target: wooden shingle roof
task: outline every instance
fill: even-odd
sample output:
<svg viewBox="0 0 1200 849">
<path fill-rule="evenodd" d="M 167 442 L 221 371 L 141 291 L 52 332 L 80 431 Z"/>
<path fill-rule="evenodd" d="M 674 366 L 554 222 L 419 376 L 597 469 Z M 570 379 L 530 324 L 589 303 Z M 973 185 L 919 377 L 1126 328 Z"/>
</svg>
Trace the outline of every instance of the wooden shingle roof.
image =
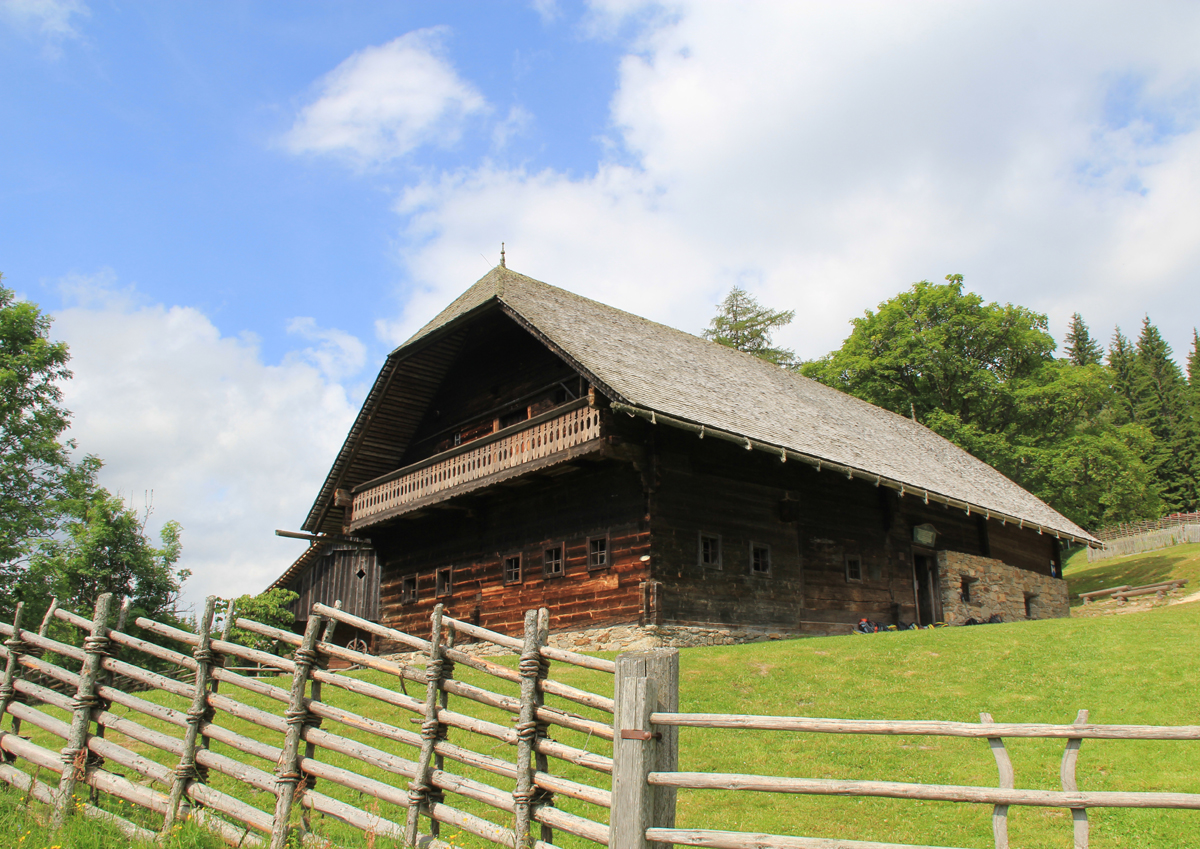
<svg viewBox="0 0 1200 849">
<path fill-rule="evenodd" d="M 554 350 L 621 408 L 747 440 L 747 444 L 839 470 L 913 494 L 1023 523 L 1081 542 L 1097 544 L 1087 532 L 995 470 L 922 425 L 754 357 L 541 282 L 497 266 L 391 354 L 380 375 L 405 372 L 406 362 L 455 332 L 481 310 L 500 308 Z M 304 527 L 310 530 L 334 530 L 322 525 L 322 518 L 332 519 L 328 506 L 338 477 L 352 462 L 353 439 L 367 437 L 375 406 L 387 403 L 377 381 Z"/>
</svg>

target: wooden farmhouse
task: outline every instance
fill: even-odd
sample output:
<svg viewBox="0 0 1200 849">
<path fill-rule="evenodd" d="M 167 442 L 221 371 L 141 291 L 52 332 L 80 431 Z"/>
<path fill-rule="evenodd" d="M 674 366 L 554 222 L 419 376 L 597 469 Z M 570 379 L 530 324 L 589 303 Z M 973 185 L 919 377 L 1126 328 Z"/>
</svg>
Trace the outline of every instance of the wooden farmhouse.
<svg viewBox="0 0 1200 849">
<path fill-rule="evenodd" d="M 314 545 L 272 585 L 298 591 L 297 614 L 302 619 L 312 602 L 341 602 L 349 612 L 411 632 L 422 632 L 439 601 L 453 616 L 507 633 L 519 633 L 525 609 L 548 606 L 554 633 L 574 635 L 576 645 L 606 648 L 606 634 L 652 633 L 660 642 L 729 641 L 784 634 L 846 632 L 863 617 L 886 624 L 1066 616 L 1069 608 L 1060 566 L 1061 542 L 1098 544 L 1089 534 L 993 469 L 921 425 L 753 357 L 501 268 L 492 270 L 387 358 L 303 525 Z"/>
</svg>

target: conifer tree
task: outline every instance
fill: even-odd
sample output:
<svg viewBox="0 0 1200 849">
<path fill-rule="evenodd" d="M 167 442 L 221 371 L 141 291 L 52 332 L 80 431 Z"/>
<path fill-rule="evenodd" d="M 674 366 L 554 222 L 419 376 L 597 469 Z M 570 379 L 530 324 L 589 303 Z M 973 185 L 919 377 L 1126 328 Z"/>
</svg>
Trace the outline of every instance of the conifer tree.
<svg viewBox="0 0 1200 849">
<path fill-rule="evenodd" d="M 1136 352 L 1132 344 L 1122 333 L 1119 326 L 1115 328 L 1108 352 L 1108 366 L 1111 372 L 1114 392 L 1120 422 L 1136 422 L 1136 394 L 1134 388 L 1134 376 L 1136 368 Z"/>
<path fill-rule="evenodd" d="M 1167 508 L 1173 510 L 1193 510 L 1197 505 L 1197 486 L 1190 466 L 1195 447 L 1188 425 L 1186 387 L 1180 368 L 1173 359 L 1171 348 L 1147 316 L 1137 343 L 1133 381 L 1136 418 L 1148 428 L 1155 438 L 1155 445 L 1150 460 L 1160 484 Z"/>
<path fill-rule="evenodd" d="M 790 366 L 796 361 L 793 350 L 772 347 L 771 330 L 788 325 L 793 320 L 794 310 L 781 311 L 763 307 L 741 287 L 735 285 L 720 305 L 718 314 L 712 319 L 709 328 L 702 332 L 702 336 L 719 344 L 746 352 L 777 365 Z"/>
<path fill-rule="evenodd" d="M 1193 347 L 1188 360 L 1188 380 L 1190 404 L 1194 418 L 1200 419 L 1200 334 L 1194 327 Z"/>
<path fill-rule="evenodd" d="M 1088 328 L 1079 312 L 1073 313 L 1071 326 L 1065 339 L 1066 343 L 1064 350 L 1070 362 L 1077 366 L 1098 365 L 1102 363 L 1103 351 L 1101 347 L 1091 336 Z"/>
</svg>

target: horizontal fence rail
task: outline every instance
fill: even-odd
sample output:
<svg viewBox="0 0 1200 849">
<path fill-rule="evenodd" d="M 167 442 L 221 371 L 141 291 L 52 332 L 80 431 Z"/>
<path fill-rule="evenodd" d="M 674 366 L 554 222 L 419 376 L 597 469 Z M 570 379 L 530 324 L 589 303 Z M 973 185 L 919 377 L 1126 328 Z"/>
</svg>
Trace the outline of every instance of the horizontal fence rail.
<svg viewBox="0 0 1200 849">
<path fill-rule="evenodd" d="M 684 713 L 663 706 L 660 688 L 664 676 L 631 665 L 618 656 L 616 733 L 618 743 L 613 798 L 622 815 L 614 822 L 615 849 L 649 849 L 651 843 L 711 847 L 715 849 L 950 849 L 945 847 L 747 832 L 675 828 L 672 809 L 666 817 L 658 810 L 663 799 L 680 790 L 796 794 L 992 805 L 993 842 L 996 849 L 1009 849 L 1008 812 L 1013 805 L 1070 810 L 1074 848 L 1087 849 L 1089 837 L 1088 808 L 1140 808 L 1200 811 L 1200 793 L 1096 791 L 1080 790 L 1076 781 L 1076 765 L 1083 740 L 1200 741 L 1200 726 L 1105 725 L 1088 723 L 1088 711 L 1080 711 L 1072 724 L 998 723 L 985 712 L 978 723 L 923 720 L 858 720 L 785 716 Z M 672 735 L 686 728 L 847 735 L 887 735 L 950 737 L 986 740 L 997 766 L 998 786 L 989 787 L 894 781 L 843 779 L 690 771 L 660 764 L 661 751 L 678 746 Z M 1004 739 L 1064 739 L 1065 747 L 1060 768 L 1061 790 L 1019 789 Z"/>
<path fill-rule="evenodd" d="M 233 615 L 229 605 L 221 632 L 214 631 L 215 599 L 208 599 L 198 634 L 140 617 L 134 624 L 148 637 L 137 637 L 111 626 L 112 598 L 102 597 L 91 619 L 53 606 L 38 633 L 22 628 L 19 606 L 10 625 L 1 623 L 0 717 L 10 716 L 10 730 L 0 730 L 0 779 L 50 806 L 58 823 L 74 812 L 110 823 L 132 838 L 149 840 L 187 818 L 214 831 L 232 846 L 283 846 L 297 835 L 305 845 L 329 846 L 317 819 L 413 845 L 448 825 L 503 847 L 551 849 L 554 830 L 607 846 L 612 757 L 590 746 L 611 747 L 612 722 L 543 702 L 548 693 L 604 716 L 613 699 L 550 680 L 551 660 L 606 673 L 612 663 L 560 650 L 547 653 L 548 613 L 530 611 L 523 641 L 474 627 L 471 636 L 514 651 L 518 668 L 469 655 L 453 646 L 462 624 L 435 610 L 430 639 L 408 635 L 344 613 L 338 606 L 314 608 L 301 635 Z M 374 657 L 333 643 L 337 624 L 366 625 L 421 653 L 420 666 Z M 238 643 L 229 637 L 234 624 L 242 631 L 291 651 L 286 655 Z M 457 659 L 463 667 L 513 691 L 510 695 L 455 678 Z M 582 738 L 578 746 L 549 738 L 549 730 L 556 726 Z M 329 670 L 332 659 L 352 662 L 370 673 Z M 141 810 L 137 817 L 114 813 L 107 798 Z M 79 787 L 92 793 L 92 803 L 72 803 Z M 367 710 L 347 710 L 342 695 L 368 705 Z M 557 774 L 551 763 L 569 763 L 572 775 Z M 54 621 L 70 632 L 48 636 Z M 573 810 L 562 810 L 555 798 L 571 800 Z M 209 747 L 214 741 L 228 748 L 219 753 Z M 66 712 L 66 721 L 45 708 Z M 508 745 L 509 758 L 495 748 Z"/>
</svg>

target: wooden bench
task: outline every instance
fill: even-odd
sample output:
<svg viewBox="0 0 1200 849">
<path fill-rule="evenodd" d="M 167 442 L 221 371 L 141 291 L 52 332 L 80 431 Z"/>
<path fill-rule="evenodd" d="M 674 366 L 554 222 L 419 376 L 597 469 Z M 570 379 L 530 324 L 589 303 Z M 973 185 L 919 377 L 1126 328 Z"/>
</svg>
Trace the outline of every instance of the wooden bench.
<svg viewBox="0 0 1200 849">
<path fill-rule="evenodd" d="M 1135 588 L 1124 591 L 1112 593 L 1112 597 L 1123 603 L 1129 598 L 1153 593 L 1163 598 L 1168 591 L 1188 585 L 1188 580 L 1180 579 Z"/>
</svg>

